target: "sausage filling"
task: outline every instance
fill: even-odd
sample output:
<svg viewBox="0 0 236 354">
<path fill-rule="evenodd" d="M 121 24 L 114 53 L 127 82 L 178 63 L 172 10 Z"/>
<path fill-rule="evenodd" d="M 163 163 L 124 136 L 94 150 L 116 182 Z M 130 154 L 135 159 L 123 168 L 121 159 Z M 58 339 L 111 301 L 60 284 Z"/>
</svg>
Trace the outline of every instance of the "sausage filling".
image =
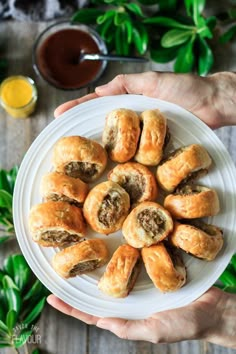
<svg viewBox="0 0 236 354">
<path fill-rule="evenodd" d="M 134 203 L 138 201 L 142 196 L 144 192 L 145 188 L 145 181 L 144 177 L 138 174 L 132 177 L 127 175 L 123 177 L 123 181 L 122 181 L 121 185 L 126 191 L 129 195 L 130 197 L 131 203 Z"/>
<path fill-rule="evenodd" d="M 81 207 L 82 205 L 82 203 L 80 203 L 77 201 L 62 194 L 51 193 L 51 194 L 47 196 L 47 200 L 58 201 L 62 201 L 67 202 L 74 205 L 78 207 Z"/>
<path fill-rule="evenodd" d="M 183 148 L 179 148 L 170 153 L 163 159 L 161 161 L 159 165 L 161 165 L 170 160 L 176 157 L 181 154 L 184 150 L 186 148 L 181 147 Z"/>
<path fill-rule="evenodd" d="M 140 257 L 136 262 L 133 268 L 127 283 L 127 287 L 128 291 L 131 291 L 133 287 L 137 277 L 140 271 L 141 262 Z"/>
<path fill-rule="evenodd" d="M 65 231 L 51 230 L 50 231 L 46 231 L 42 233 L 41 238 L 44 241 L 54 242 L 58 244 L 58 245 L 62 245 L 68 243 L 74 242 L 78 242 L 80 240 L 80 236 L 76 234 L 71 234 Z"/>
<path fill-rule="evenodd" d="M 197 186 L 185 185 L 185 186 L 178 188 L 174 194 L 177 195 L 191 195 L 201 193 L 203 191 L 202 188 L 203 187 Z"/>
<path fill-rule="evenodd" d="M 117 220 L 119 220 L 122 214 L 122 210 L 121 199 L 120 194 L 115 191 L 110 191 L 104 198 L 100 208 L 98 212 L 98 218 L 101 223 L 107 227 L 109 227 L 114 224 L 115 224 Z"/>
<path fill-rule="evenodd" d="M 70 271 L 69 274 L 71 276 L 79 275 L 89 271 L 91 271 L 97 268 L 99 264 L 99 261 L 97 260 L 91 260 L 83 262 L 82 262 L 75 265 L 73 267 Z"/>
<path fill-rule="evenodd" d="M 105 149 L 109 152 L 113 149 L 116 141 L 117 131 L 117 129 L 111 128 L 108 133 L 108 142 L 106 142 L 105 147 Z"/>
<path fill-rule="evenodd" d="M 165 230 L 165 220 L 164 220 L 162 215 L 157 211 L 155 210 L 145 209 L 137 215 L 137 219 L 139 223 L 143 228 L 146 231 L 151 234 L 151 237 L 154 238 L 158 236 Z"/>
<path fill-rule="evenodd" d="M 218 234 L 219 231 L 222 235 L 223 234 L 222 230 L 221 230 L 217 227 L 216 226 L 204 223 L 205 222 L 195 220 L 191 222 L 190 219 L 187 223 L 194 226 L 195 227 L 199 229 L 200 229 L 206 233 L 210 236 L 214 236 Z"/>
<path fill-rule="evenodd" d="M 65 173 L 70 176 L 76 178 L 80 178 L 82 181 L 87 182 L 91 181 L 92 177 L 98 172 L 98 168 L 97 164 L 86 162 L 72 161 L 65 166 Z"/>
<path fill-rule="evenodd" d="M 166 147 L 168 144 L 170 140 L 171 136 L 170 132 L 168 127 L 167 126 L 166 133 L 164 141 L 163 148 L 167 148 Z"/>
<path fill-rule="evenodd" d="M 200 169 L 200 170 L 193 172 L 189 173 L 187 177 L 183 180 L 179 186 L 180 186 L 190 183 L 194 182 L 195 180 L 200 178 L 204 176 L 208 173 L 208 170 L 206 169 Z"/>
</svg>

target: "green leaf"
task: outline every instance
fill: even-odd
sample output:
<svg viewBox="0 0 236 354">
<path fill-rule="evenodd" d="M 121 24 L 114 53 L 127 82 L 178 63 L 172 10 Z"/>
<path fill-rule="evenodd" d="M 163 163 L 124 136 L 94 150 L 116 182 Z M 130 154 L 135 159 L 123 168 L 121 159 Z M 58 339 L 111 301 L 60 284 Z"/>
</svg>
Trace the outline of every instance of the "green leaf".
<svg viewBox="0 0 236 354">
<path fill-rule="evenodd" d="M 28 314 L 24 320 L 23 319 L 24 324 L 29 325 L 38 318 L 38 317 L 41 313 L 44 307 L 46 299 L 46 297 L 43 297 L 35 306 L 33 310 Z"/>
<path fill-rule="evenodd" d="M 228 14 L 231 19 L 236 19 L 236 8 L 232 8 L 228 10 Z"/>
<path fill-rule="evenodd" d="M 164 35 L 161 39 L 161 45 L 166 48 L 167 48 L 179 45 L 187 41 L 193 35 L 193 31 L 189 31 L 177 29 L 172 29 L 164 34 Z"/>
<path fill-rule="evenodd" d="M 191 72 L 194 64 L 194 59 L 193 46 L 194 40 L 193 38 L 180 48 L 178 53 L 177 58 L 174 65 L 174 71 L 180 73 L 184 73 Z"/>
<path fill-rule="evenodd" d="M 10 209 L 12 208 L 12 195 L 8 192 L 2 189 L 0 191 L 0 207 L 2 207 Z"/>
<path fill-rule="evenodd" d="M 0 321 L 0 329 L 3 333 L 8 334 L 8 328 L 5 323 L 1 320 Z"/>
<path fill-rule="evenodd" d="M 16 164 L 9 172 L 7 176 L 9 184 L 10 184 L 11 188 L 11 193 L 13 193 L 16 179 L 19 169 L 19 168 Z"/>
<path fill-rule="evenodd" d="M 115 27 L 113 23 L 113 18 L 110 18 L 106 20 L 107 21 L 97 27 L 97 31 L 99 32 L 101 36 L 104 40 L 105 41 L 109 43 L 112 39 L 114 37 L 114 33 Z"/>
<path fill-rule="evenodd" d="M 4 278 L 3 276 L 2 281 L 3 289 L 15 289 L 19 291 L 18 287 L 16 285 L 10 276 L 6 275 L 4 275 Z"/>
<path fill-rule="evenodd" d="M 202 18 L 201 14 L 205 6 L 205 0 L 194 0 L 192 1 L 193 11 L 193 18 L 194 22 L 198 27 L 200 24 L 201 18 Z"/>
<path fill-rule="evenodd" d="M 9 332 L 13 332 L 12 331 L 16 323 L 17 319 L 17 315 L 16 311 L 12 310 L 9 310 L 7 314 L 6 321 L 6 322 Z"/>
<path fill-rule="evenodd" d="M 24 301 L 30 300 L 30 298 L 34 298 L 35 297 L 40 296 L 40 297 L 44 295 L 45 289 L 42 283 L 37 279 L 34 283 L 30 288 L 28 292 L 27 292 L 23 298 L 23 302 Z"/>
<path fill-rule="evenodd" d="M 143 17 L 143 13 L 141 8 L 138 4 L 134 3 L 126 3 L 125 6 L 127 9 L 138 16 Z"/>
<path fill-rule="evenodd" d="M 229 293 L 236 293 L 236 286 L 225 286 L 225 288 L 224 286 L 222 290 Z"/>
<path fill-rule="evenodd" d="M 97 17 L 97 21 L 96 19 L 97 24 L 101 24 L 105 22 L 109 19 L 112 18 L 112 21 L 115 15 L 116 15 L 116 11 L 114 10 L 109 10 L 107 11 L 103 14 Z"/>
<path fill-rule="evenodd" d="M 3 263 L 3 269 L 10 277 L 14 278 L 14 272 L 13 263 L 13 259 L 12 255 L 11 255 L 6 258 L 5 259 Z"/>
<path fill-rule="evenodd" d="M 0 239 L 0 244 L 4 243 L 5 242 L 10 239 L 10 236 L 1 236 Z"/>
<path fill-rule="evenodd" d="M 18 348 L 24 345 L 28 339 L 31 334 L 32 334 L 32 330 L 25 330 L 21 332 L 20 336 L 14 339 L 14 344 L 15 348 Z"/>
<path fill-rule="evenodd" d="M 210 30 L 212 32 L 216 25 L 217 21 L 216 17 L 215 16 L 211 16 L 207 18 L 206 21 L 205 20 L 207 26 Z"/>
<path fill-rule="evenodd" d="M 177 55 L 179 47 L 164 48 L 160 46 L 157 48 L 151 48 L 150 55 L 151 53 L 151 59 L 156 62 L 162 63 L 166 63 L 173 60 Z"/>
<path fill-rule="evenodd" d="M 127 19 L 124 24 L 126 28 L 127 36 L 127 41 L 129 45 L 132 41 L 133 27 L 131 20 Z"/>
<path fill-rule="evenodd" d="M 85 24 L 92 24 L 96 23 L 96 21 L 97 17 L 103 14 L 105 12 L 99 9 L 89 8 L 91 9 L 82 9 L 78 11 L 72 16 L 71 21 L 72 23 L 77 22 Z"/>
<path fill-rule="evenodd" d="M 199 37 L 198 42 L 199 40 L 199 51 L 198 70 L 198 74 L 203 76 L 207 75 L 212 67 L 214 60 L 213 54 L 211 49 L 207 43 L 203 38 Z"/>
<path fill-rule="evenodd" d="M 17 286 L 20 290 L 24 290 L 23 289 L 29 281 L 32 273 L 31 274 L 31 270 L 28 265 L 26 261 L 23 256 L 24 255 L 17 254 L 12 256 L 13 269 L 14 275 L 14 281 Z"/>
<path fill-rule="evenodd" d="M 236 286 L 236 276 L 226 268 L 224 272 L 223 272 L 219 278 L 220 281 L 226 286 Z"/>
<path fill-rule="evenodd" d="M 177 0 L 159 0 L 158 3 L 159 3 L 159 7 L 160 11 L 175 11 L 177 6 Z"/>
<path fill-rule="evenodd" d="M 179 22 L 171 18 L 162 16 L 156 16 L 158 17 L 154 17 L 148 18 L 143 20 L 143 23 L 148 24 L 157 24 L 166 27 L 170 27 L 184 29 L 189 29 L 187 30 L 194 29 L 194 27 L 192 26 L 186 25 Z"/>
<path fill-rule="evenodd" d="M 132 40 L 139 54 L 142 55 L 147 51 L 149 36 L 148 38 L 148 33 L 146 27 L 141 23 L 135 23 L 135 27 L 134 25 L 133 30 Z"/>
<path fill-rule="evenodd" d="M 1 171 L 0 169 L 0 190 L 4 190 L 10 193 L 12 193 L 11 185 L 9 184 L 8 177 L 7 178 L 8 174 L 7 171 L 2 169 Z"/>
<path fill-rule="evenodd" d="M 233 39 L 233 38 L 236 34 L 236 25 L 232 26 L 231 28 L 219 37 L 221 38 L 219 39 L 221 43 L 225 43 Z"/>
<path fill-rule="evenodd" d="M 21 308 L 22 302 L 21 298 L 20 293 L 17 289 L 13 288 L 5 288 L 4 291 L 7 301 L 8 306 L 8 310 L 14 310 L 18 314 Z"/>
<path fill-rule="evenodd" d="M 0 348 L 11 347 L 12 346 L 9 342 L 4 340 L 0 340 Z"/>
<path fill-rule="evenodd" d="M 120 26 L 121 25 L 125 22 L 127 18 L 127 14 L 125 13 L 120 12 L 116 12 L 115 15 L 114 19 L 114 23 L 116 26 Z"/>
<path fill-rule="evenodd" d="M 35 348 L 32 352 L 32 354 L 40 354 L 40 350 L 37 348 Z"/>
</svg>

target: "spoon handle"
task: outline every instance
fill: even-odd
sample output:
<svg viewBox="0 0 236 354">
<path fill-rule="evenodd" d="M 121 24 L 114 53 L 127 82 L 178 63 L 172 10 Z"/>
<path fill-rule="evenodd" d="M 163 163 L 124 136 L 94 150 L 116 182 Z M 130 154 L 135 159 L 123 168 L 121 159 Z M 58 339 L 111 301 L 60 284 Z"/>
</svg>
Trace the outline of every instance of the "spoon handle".
<svg viewBox="0 0 236 354">
<path fill-rule="evenodd" d="M 83 60 L 100 60 L 113 61 L 132 62 L 148 62 L 148 59 L 146 58 L 131 56 L 121 56 L 109 54 L 89 54 L 87 53 L 83 55 Z"/>
</svg>

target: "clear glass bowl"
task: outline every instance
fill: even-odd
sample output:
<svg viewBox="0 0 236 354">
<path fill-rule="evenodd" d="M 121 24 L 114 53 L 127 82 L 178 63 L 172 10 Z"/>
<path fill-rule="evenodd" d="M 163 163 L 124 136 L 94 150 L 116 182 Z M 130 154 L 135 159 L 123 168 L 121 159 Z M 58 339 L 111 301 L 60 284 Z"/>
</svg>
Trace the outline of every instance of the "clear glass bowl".
<svg viewBox="0 0 236 354">
<path fill-rule="evenodd" d="M 33 49 L 33 66 L 37 74 L 50 84 L 57 88 L 67 90 L 73 90 L 83 88 L 93 83 L 99 79 L 103 73 L 107 65 L 107 61 L 92 61 L 86 60 L 81 62 L 79 59 L 80 51 L 92 53 L 98 53 L 107 54 L 107 49 L 106 45 L 98 33 L 93 29 L 85 25 L 74 23 L 67 21 L 60 21 L 49 26 L 40 34 L 35 43 Z"/>
</svg>

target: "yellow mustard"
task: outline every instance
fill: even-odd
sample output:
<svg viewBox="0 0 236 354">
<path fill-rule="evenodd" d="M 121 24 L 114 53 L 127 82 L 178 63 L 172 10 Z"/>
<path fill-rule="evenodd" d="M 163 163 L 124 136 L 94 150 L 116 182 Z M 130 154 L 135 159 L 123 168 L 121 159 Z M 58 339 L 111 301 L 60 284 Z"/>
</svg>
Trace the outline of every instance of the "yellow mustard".
<svg viewBox="0 0 236 354">
<path fill-rule="evenodd" d="M 37 90 L 34 82 L 31 78 L 23 76 L 11 76 L 3 81 L 0 87 L 0 99 L 2 107 L 14 118 L 25 118 L 32 114 L 35 108 L 36 103 L 37 99 Z"/>
</svg>

